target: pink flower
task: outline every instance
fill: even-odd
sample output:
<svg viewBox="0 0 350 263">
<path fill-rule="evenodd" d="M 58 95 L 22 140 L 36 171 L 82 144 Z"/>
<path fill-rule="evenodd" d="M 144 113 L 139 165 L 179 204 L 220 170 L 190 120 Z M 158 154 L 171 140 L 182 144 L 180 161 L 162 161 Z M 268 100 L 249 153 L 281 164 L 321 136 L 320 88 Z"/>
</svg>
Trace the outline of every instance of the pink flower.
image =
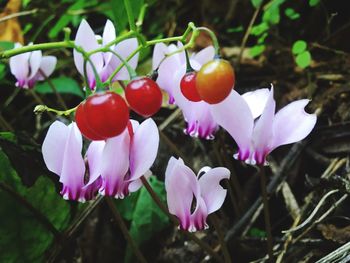
<svg viewBox="0 0 350 263">
<path fill-rule="evenodd" d="M 102 44 L 99 44 L 98 40 L 102 37 L 95 35 L 95 34 L 86 20 L 82 20 L 77 31 L 75 42 L 76 45 L 82 47 L 87 52 L 100 48 L 105 46 L 116 38 L 116 34 L 114 24 L 109 20 L 107 20 L 103 33 L 102 38 Z M 122 63 L 120 59 L 111 52 L 98 52 L 90 56 L 91 62 L 94 66 L 98 75 L 101 79 L 101 81 L 105 81 L 118 66 Z M 126 59 L 138 46 L 137 38 L 131 38 L 120 42 L 118 44 L 110 46 L 110 49 L 119 55 L 122 59 Z M 76 67 L 80 74 L 84 76 L 84 56 L 75 49 L 73 53 Z M 95 75 L 93 69 L 93 68 L 89 62 L 86 63 L 86 72 L 90 88 L 94 90 L 96 83 Z M 116 75 L 113 79 L 114 81 L 121 80 L 126 80 L 130 79 L 129 75 L 125 66 L 116 74 Z M 127 63 L 134 69 L 137 67 L 138 59 L 138 53 Z"/>
<path fill-rule="evenodd" d="M 90 144 L 85 156 L 86 164 L 81 154 L 82 148 L 82 136 L 76 124 L 72 123 L 68 126 L 58 121 L 54 122 L 49 129 L 43 144 L 42 149 L 44 160 L 49 170 L 60 176 L 60 182 L 64 185 L 61 193 L 65 199 L 83 201 L 92 199 L 98 191 L 103 195 L 112 196 L 118 198 L 122 198 L 132 192 L 137 191 L 142 185 L 140 177 L 144 175 L 147 177 L 151 175 L 149 171 L 156 157 L 159 143 L 159 136 L 157 127 L 152 119 L 148 119 L 139 125 L 137 121 L 132 121 L 133 125 L 132 136 L 127 128 L 121 135 L 109 139 L 105 141 L 94 141 Z"/>
<path fill-rule="evenodd" d="M 213 139 L 218 126 L 215 121 L 210 111 L 210 105 L 203 101 L 197 102 L 193 102 L 184 97 L 180 88 L 180 82 L 186 71 L 186 61 L 185 52 L 183 51 L 170 56 L 164 59 L 165 55 L 175 51 L 183 47 L 181 43 L 176 46 L 172 44 L 168 46 L 162 43 L 155 45 L 153 56 L 153 69 L 159 68 L 157 82 L 161 88 L 169 94 L 169 104 L 175 103 L 182 111 L 188 127 L 183 131 L 191 136 L 209 139 Z M 191 56 L 190 61 L 192 68 L 199 70 L 203 64 L 213 59 L 215 54 L 213 46 L 210 46 Z"/>
<path fill-rule="evenodd" d="M 81 154 L 83 144 L 82 143 L 82 136 L 77 126 L 74 122 L 67 126 L 61 122 L 57 121 L 51 124 L 42 146 L 42 151 L 45 163 L 48 169 L 58 175 L 63 186 L 61 193 L 64 199 L 83 201 L 93 199 L 101 184 L 101 180 L 97 180 L 91 184 L 85 185 L 84 178 L 86 171 L 86 166 L 83 158 Z M 89 170 L 93 169 L 92 165 L 94 160 L 88 157 L 87 160 L 87 165 L 89 166 Z M 91 151 L 90 146 L 88 152 Z"/>
<path fill-rule="evenodd" d="M 11 73 L 16 77 L 17 81 L 15 86 L 27 89 L 33 88 L 37 80 L 43 80 L 52 74 L 55 68 L 57 61 L 56 57 L 52 56 L 42 56 L 41 49 L 36 51 L 28 52 L 11 57 L 9 61 Z M 21 44 L 15 43 L 15 48 L 21 47 Z M 44 77 L 42 73 L 44 73 Z"/>
<path fill-rule="evenodd" d="M 305 106 L 308 104 L 309 100 L 305 99 L 296 101 L 289 104 L 275 114 L 275 101 L 273 97 L 273 87 L 272 87 L 265 105 L 258 101 L 259 96 L 251 96 L 249 104 L 245 98 L 233 90 L 229 96 L 221 103 L 212 106 L 212 113 L 218 124 L 228 131 L 236 142 L 239 148 L 238 154 L 233 157 L 251 164 L 265 164 L 266 156 L 272 151 L 279 146 L 296 142 L 305 138 L 311 131 L 315 125 L 317 119 L 315 114 L 309 114 L 304 111 Z M 262 113 L 259 119 L 254 122 L 254 119 L 262 107 L 264 105 Z"/>
<path fill-rule="evenodd" d="M 228 179 L 230 175 L 229 170 L 223 167 L 212 168 L 206 167 L 202 168 L 197 177 L 188 166 L 186 166 L 182 160 L 171 157 L 166 170 L 165 179 L 165 184 L 167 195 L 167 201 L 169 212 L 177 217 L 180 222 L 180 228 L 192 232 L 204 229 L 208 227 L 206 220 L 208 215 L 220 209 L 225 199 L 227 191 L 220 186 L 220 181 L 223 179 Z M 195 207 L 192 212 L 192 204 L 195 203 Z"/>
</svg>

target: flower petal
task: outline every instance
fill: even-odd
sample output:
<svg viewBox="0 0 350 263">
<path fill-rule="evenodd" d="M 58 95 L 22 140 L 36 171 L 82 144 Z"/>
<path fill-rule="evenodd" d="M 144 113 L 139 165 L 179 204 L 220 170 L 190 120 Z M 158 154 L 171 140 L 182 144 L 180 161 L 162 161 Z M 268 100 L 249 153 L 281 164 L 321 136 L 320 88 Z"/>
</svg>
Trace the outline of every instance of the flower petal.
<svg viewBox="0 0 350 263">
<path fill-rule="evenodd" d="M 57 60 L 58 59 L 54 56 L 43 56 L 41 62 L 40 66 L 40 70 L 44 73 L 46 77 L 49 77 L 53 72 L 56 66 Z M 39 72 L 38 71 L 36 78 L 39 80 L 43 80 L 46 78 Z"/>
<path fill-rule="evenodd" d="M 103 161 L 103 152 L 105 145 L 105 141 L 92 141 L 90 144 L 85 156 L 87 160 L 89 169 L 89 180 L 87 184 L 88 185 L 89 185 L 96 181 L 101 175 L 101 166 Z"/>
<path fill-rule="evenodd" d="M 128 56 L 132 54 L 138 47 L 138 42 L 136 38 L 131 38 L 123 41 L 122 41 L 115 46 L 114 51 L 124 60 L 128 58 Z M 113 79 L 116 81 L 117 80 L 129 80 L 130 76 L 125 66 L 123 66 Z M 123 62 L 117 57 L 115 56 L 114 55 L 110 61 L 109 70 L 110 68 L 109 74 L 110 74 Z M 129 65 L 134 69 L 136 69 L 138 63 L 139 53 L 138 53 L 132 57 L 128 62 Z"/>
<path fill-rule="evenodd" d="M 115 137 L 106 140 L 106 143 L 103 152 L 102 156 L 103 162 L 101 162 L 101 176 L 103 180 L 103 184 L 100 191 L 101 195 L 112 196 L 123 198 L 127 193 L 127 185 L 125 181 L 129 166 L 129 153 L 130 137 L 127 128 L 123 133 Z"/>
<path fill-rule="evenodd" d="M 199 182 L 201 194 L 206 205 L 208 214 L 212 213 L 218 210 L 222 205 L 225 199 L 227 191 L 221 187 L 220 182 L 223 179 L 229 179 L 230 175 L 230 171 L 226 168 L 222 167 L 218 167 L 210 170 L 203 175 L 199 178 Z"/>
<path fill-rule="evenodd" d="M 220 103 L 211 106 L 211 111 L 215 121 L 228 132 L 233 138 L 236 142 L 239 148 L 239 159 L 245 160 L 249 157 L 254 121 L 252 114 L 248 105 L 244 99 L 234 90 L 232 90 L 229 96 L 225 100 Z"/>
<path fill-rule="evenodd" d="M 47 133 L 42 146 L 42 152 L 45 164 L 50 171 L 60 176 L 62 168 L 65 149 L 63 146 L 65 145 L 68 138 L 69 133 L 69 129 L 66 125 L 59 121 L 54 121 L 50 126 Z"/>
<path fill-rule="evenodd" d="M 215 54 L 215 50 L 213 46 L 208 46 L 197 53 L 193 54 L 191 58 L 193 60 L 200 64 L 201 66 L 210 61 L 214 59 Z M 192 61 L 191 62 L 190 62 L 192 66 Z"/>
<path fill-rule="evenodd" d="M 29 79 L 33 78 L 38 72 L 38 71 L 40 67 L 42 58 L 42 54 L 41 50 L 38 50 L 31 52 L 30 59 L 29 57 L 30 74 L 28 78 Z"/>
<path fill-rule="evenodd" d="M 196 176 L 190 168 L 183 164 L 182 159 L 178 160 L 174 163 L 174 159 L 170 159 L 170 168 L 167 168 L 166 177 L 166 182 L 167 200 L 168 208 L 170 213 L 177 216 L 180 221 L 180 227 L 183 229 L 188 230 L 190 226 L 191 222 L 191 207 L 193 199 L 194 189 L 198 188 L 198 184 Z"/>
<path fill-rule="evenodd" d="M 272 131 L 272 126 L 275 113 L 275 107 L 276 103 L 273 97 L 273 88 L 272 86 L 269 97 L 262 114 L 256 123 L 254 128 L 253 135 L 253 143 L 255 152 L 253 157 L 252 155 L 253 164 L 255 160 L 257 164 L 264 164 L 266 155 L 269 154 L 272 137 L 273 132 Z"/>
<path fill-rule="evenodd" d="M 100 47 L 98 43 L 95 35 L 93 31 L 89 25 L 86 20 L 83 19 L 80 24 L 76 34 L 75 43 L 78 46 L 82 47 L 87 52 L 91 51 Z M 74 61 L 77 68 L 80 74 L 84 76 L 84 59 L 81 53 L 74 49 L 73 53 L 74 57 Z M 98 74 L 100 72 L 103 66 L 103 57 L 101 52 L 90 55 L 90 59 L 96 69 Z M 88 61 L 86 68 L 87 73 L 87 77 L 89 81 L 90 88 L 94 88 L 95 84 L 95 76 L 92 67 Z"/>
<path fill-rule="evenodd" d="M 139 178 L 147 172 L 155 161 L 157 155 L 159 143 L 159 134 L 157 126 L 153 119 L 149 118 L 139 125 L 139 126 L 134 133 L 132 140 L 130 152 L 130 181 L 132 181 Z"/>
<path fill-rule="evenodd" d="M 272 128 L 273 132 L 273 140 L 271 144 L 271 148 L 273 149 L 279 146 L 292 143 L 299 141 L 303 139 L 311 132 L 315 125 L 317 120 L 316 114 L 309 114 L 305 112 L 304 108 L 310 101 L 306 99 L 302 99 L 291 103 L 286 106 L 276 113 L 273 124 Z"/>
<path fill-rule="evenodd" d="M 154 48 L 153 52 L 152 63 L 152 69 L 154 70 L 158 68 L 160 64 L 168 50 L 168 47 L 163 43 L 157 43 Z"/>
<path fill-rule="evenodd" d="M 29 74 L 29 63 L 30 51 L 26 53 L 20 54 L 12 57 L 9 59 L 9 63 L 11 72 L 16 78 L 18 80 L 17 85 L 17 86 L 22 87 L 27 79 Z M 18 48 L 22 46 L 20 43 L 15 43 L 15 47 L 13 48 Z"/>
<path fill-rule="evenodd" d="M 133 192 L 135 192 L 139 190 L 143 185 L 142 181 L 140 178 L 131 182 L 130 183 L 128 188 L 130 193 Z M 149 169 L 144 175 L 145 178 L 148 179 L 151 177 L 152 173 Z"/>
<path fill-rule="evenodd" d="M 113 22 L 108 19 L 106 22 L 103 33 L 102 38 L 102 42 L 103 46 L 105 46 L 109 43 L 116 39 L 116 33 L 115 28 Z M 113 55 L 111 52 L 105 52 L 107 53 L 103 53 L 104 61 L 105 65 L 108 64 Z M 111 51 L 112 50 L 114 50 L 115 45 L 110 46 Z"/>
<path fill-rule="evenodd" d="M 262 113 L 270 93 L 269 89 L 265 88 L 264 89 L 260 89 L 253 91 L 244 93 L 242 96 L 245 100 L 249 107 L 252 113 L 254 119 L 260 116 Z"/>
</svg>

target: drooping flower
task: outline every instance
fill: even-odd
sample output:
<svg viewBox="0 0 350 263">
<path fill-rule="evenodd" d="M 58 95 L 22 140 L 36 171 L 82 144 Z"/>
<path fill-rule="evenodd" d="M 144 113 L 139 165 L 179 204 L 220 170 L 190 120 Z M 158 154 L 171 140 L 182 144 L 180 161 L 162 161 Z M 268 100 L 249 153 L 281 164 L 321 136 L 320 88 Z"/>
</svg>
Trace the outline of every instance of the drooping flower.
<svg viewBox="0 0 350 263">
<path fill-rule="evenodd" d="M 84 178 L 86 171 L 86 166 L 81 153 L 83 144 L 82 141 L 82 136 L 77 126 L 74 122 L 67 126 L 60 121 L 56 121 L 51 124 L 44 141 L 42 147 L 43 158 L 48 169 L 60 177 L 60 181 L 63 185 L 61 192 L 64 199 L 75 200 L 84 202 L 85 200 L 89 200 L 93 198 L 101 185 L 101 180 L 96 180 L 90 184 L 85 185 Z M 93 169 L 94 159 L 92 153 L 87 159 L 87 163 L 89 167 L 89 170 Z M 96 150 L 91 148 L 87 149 L 90 153 Z"/>
<path fill-rule="evenodd" d="M 218 127 L 211 114 L 209 104 L 203 101 L 197 102 L 190 101 L 181 93 L 180 84 L 181 79 L 186 72 L 187 67 L 186 62 L 185 52 L 183 51 L 170 56 L 164 59 L 165 55 L 182 48 L 182 44 L 180 42 L 176 47 L 174 44 L 167 46 L 161 43 L 155 46 L 153 57 L 153 67 L 154 69 L 158 67 L 158 75 L 157 82 L 161 88 L 167 92 L 169 96 L 169 103 L 174 103 L 182 110 L 185 120 L 187 123 L 187 128 L 183 131 L 191 136 L 209 139 L 214 139 L 213 134 L 217 131 Z M 213 46 L 209 46 L 196 54 L 192 54 L 190 58 L 190 63 L 193 69 L 199 70 L 203 64 L 213 59 L 215 54 Z"/>
<path fill-rule="evenodd" d="M 76 45 L 82 48 L 87 52 L 103 47 L 105 47 L 112 41 L 116 39 L 116 34 L 114 24 L 109 20 L 106 22 L 102 36 L 103 37 L 97 36 L 95 34 L 86 20 L 82 20 L 77 31 L 75 42 Z M 101 79 L 101 81 L 105 81 L 117 67 L 122 64 L 121 60 L 111 52 L 98 52 L 91 55 L 90 58 L 91 64 L 88 60 L 86 63 L 86 73 L 90 88 L 94 89 L 96 85 L 95 74 L 91 65 L 92 63 L 98 75 Z M 129 38 L 109 47 L 109 49 L 116 53 L 124 60 L 138 47 L 138 43 L 136 38 Z M 73 53 L 75 64 L 79 73 L 84 77 L 84 66 L 85 62 L 82 54 L 75 49 Z M 130 79 L 129 75 L 125 66 L 116 74 L 112 81 L 121 80 L 126 80 Z M 138 53 L 127 63 L 134 69 L 137 67 L 138 59 Z M 101 38 L 102 43 L 97 42 Z"/>
<path fill-rule="evenodd" d="M 128 129 L 118 136 L 102 141 L 93 141 L 90 147 L 96 147 L 100 153 L 95 160 L 97 165 L 90 171 L 90 176 L 92 181 L 101 176 L 102 180 L 102 185 L 100 189 L 100 194 L 108 196 L 113 196 L 117 198 L 123 198 L 131 192 L 137 191 L 142 185 L 140 177 L 144 175 L 150 175 L 149 170 L 153 164 L 157 154 L 159 142 L 159 135 L 157 126 L 152 119 L 147 119 L 139 125 L 137 121 L 132 121 L 132 132 Z"/>
<path fill-rule="evenodd" d="M 228 179 L 230 175 L 229 170 L 223 167 L 219 167 L 211 169 L 210 167 L 203 167 L 196 177 L 194 173 L 189 167 L 185 165 L 181 158 L 177 159 L 171 156 L 166 170 L 165 179 L 165 184 L 167 195 L 167 201 L 169 212 L 177 217 L 180 222 L 180 228 L 192 232 L 204 229 L 208 227 L 206 220 L 208 215 L 220 209 L 225 199 L 227 191 L 220 186 L 220 181 L 223 179 Z M 192 209 L 194 204 L 195 204 L 194 209 Z"/>
<path fill-rule="evenodd" d="M 41 50 L 38 50 L 17 55 L 10 58 L 9 62 L 11 73 L 17 78 L 16 86 L 22 88 L 28 89 L 33 88 L 36 82 L 44 79 L 52 74 L 55 68 L 57 61 L 56 56 L 42 56 Z M 16 42 L 15 47 L 16 48 L 23 46 Z"/>
<path fill-rule="evenodd" d="M 68 126 L 58 121 L 54 122 L 50 127 L 43 143 L 42 150 L 44 160 L 49 170 L 60 176 L 60 182 L 64 185 L 61 193 L 65 199 L 83 201 L 92 199 L 98 191 L 103 195 L 122 198 L 130 193 L 138 190 L 142 185 L 140 177 L 144 175 L 147 177 L 151 175 L 149 171 L 157 155 L 159 140 L 158 128 L 152 119 L 147 119 L 141 124 L 132 120 L 132 128 L 126 129 L 122 134 L 104 141 L 95 141 L 91 142 L 85 156 L 86 163 L 81 155 L 82 147 L 82 136 L 76 124 L 72 123 Z"/>
<path fill-rule="evenodd" d="M 238 152 L 234 157 L 247 163 L 260 165 L 266 163 L 266 156 L 272 151 L 279 146 L 296 142 L 302 140 L 311 132 L 315 125 L 317 118 L 315 114 L 307 114 L 304 109 L 310 100 L 305 99 L 294 101 L 275 113 L 275 101 L 273 97 L 273 87 L 271 87 L 268 98 L 264 106 L 263 112 L 258 120 L 254 123 L 254 111 L 261 107 L 262 103 L 255 103 L 257 109 L 250 108 L 245 99 L 233 90 L 229 96 L 221 103 L 212 106 L 212 113 L 217 123 L 227 131 L 233 138 L 236 142 L 239 148 Z M 254 98 L 251 102 L 257 101 Z"/>
</svg>

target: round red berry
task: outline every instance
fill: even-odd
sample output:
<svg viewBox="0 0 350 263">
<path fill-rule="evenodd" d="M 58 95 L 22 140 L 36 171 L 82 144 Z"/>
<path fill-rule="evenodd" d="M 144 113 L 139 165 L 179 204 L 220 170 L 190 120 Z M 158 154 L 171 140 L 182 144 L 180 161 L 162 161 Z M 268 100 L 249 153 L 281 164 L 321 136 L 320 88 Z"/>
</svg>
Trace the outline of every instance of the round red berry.
<svg viewBox="0 0 350 263">
<path fill-rule="evenodd" d="M 197 91 L 196 86 L 196 79 L 197 73 L 194 71 L 193 71 L 186 73 L 182 78 L 180 84 L 181 91 L 184 96 L 189 100 L 195 102 L 201 101 L 201 99 Z"/>
<path fill-rule="evenodd" d="M 235 80 L 235 76 L 234 71 L 231 65 L 228 61 L 221 59 L 215 59 L 203 65 L 197 74 L 196 81 L 196 88 L 198 93 L 202 100 L 203 100 L 210 104 L 214 104 L 218 103 L 222 101 L 229 95 L 231 91 L 234 86 Z"/>
<path fill-rule="evenodd" d="M 119 135 L 121 133 L 125 130 L 129 121 L 129 110 L 127 104 L 121 96 L 113 92 L 104 92 L 95 94 L 87 98 L 87 100 L 81 103 L 78 107 L 75 116 L 76 122 L 82 134 L 87 138 L 91 140 L 102 140 Z"/>
<path fill-rule="evenodd" d="M 162 103 L 162 93 L 158 85 L 155 81 L 148 77 L 141 77 L 135 79 L 128 83 L 125 89 L 125 97 L 129 104 L 130 108 L 141 116 L 148 117 L 158 112 L 161 107 Z"/>
</svg>

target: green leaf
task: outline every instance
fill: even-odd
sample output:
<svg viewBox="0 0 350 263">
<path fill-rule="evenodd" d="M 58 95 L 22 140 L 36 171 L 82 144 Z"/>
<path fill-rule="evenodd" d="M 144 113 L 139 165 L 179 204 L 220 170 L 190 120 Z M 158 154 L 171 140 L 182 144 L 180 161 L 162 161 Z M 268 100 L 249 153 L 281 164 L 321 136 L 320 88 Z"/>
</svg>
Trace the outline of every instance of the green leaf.
<svg viewBox="0 0 350 263">
<path fill-rule="evenodd" d="M 295 11 L 294 9 L 290 8 L 286 8 L 285 11 L 285 15 L 292 20 L 296 20 L 296 19 L 300 18 L 300 14 Z"/>
<path fill-rule="evenodd" d="M 84 98 L 84 94 L 81 88 L 77 82 L 73 79 L 66 77 L 57 77 L 59 78 L 55 78 L 51 79 L 51 81 L 58 93 L 64 93 L 76 95 L 82 98 Z M 48 82 L 44 82 L 36 85 L 34 90 L 39 93 L 45 94 L 54 92 Z"/>
<path fill-rule="evenodd" d="M 255 36 L 259 36 L 266 32 L 269 28 L 269 25 L 265 22 L 260 23 L 259 25 L 253 26 L 251 31 L 250 34 Z"/>
<path fill-rule="evenodd" d="M 266 47 L 264 46 L 266 45 L 255 45 L 257 46 L 253 46 L 250 50 L 250 54 L 253 58 L 254 57 L 258 56 L 263 53 Z"/>
<path fill-rule="evenodd" d="M 256 8 L 258 8 L 261 4 L 263 0 L 251 0 L 252 5 Z"/>
<path fill-rule="evenodd" d="M 6 73 L 6 66 L 2 63 L 0 63 L 0 80 L 4 78 Z"/>
<path fill-rule="evenodd" d="M 307 43 L 303 40 L 299 40 L 295 42 L 294 43 L 292 47 L 292 53 L 295 55 L 297 55 L 305 51 L 307 47 Z"/>
<path fill-rule="evenodd" d="M 132 221 L 130 229 L 130 233 L 136 243 L 140 245 L 143 242 L 149 239 L 156 233 L 160 231 L 164 228 L 169 224 L 169 219 L 163 212 L 155 203 L 145 188 L 146 187 L 142 187 L 139 193 L 134 210 L 132 217 Z M 161 199 L 164 203 L 166 200 L 166 194 L 165 190 L 164 183 L 160 181 L 153 175 L 149 180 L 149 182 L 153 189 Z M 126 261 L 132 262 L 131 258 L 132 252 L 128 246 L 126 257 Z"/>
<path fill-rule="evenodd" d="M 305 51 L 297 55 L 295 60 L 296 60 L 297 65 L 301 68 L 305 68 L 309 66 L 311 63 L 311 55 L 309 51 Z"/>
<path fill-rule="evenodd" d="M 244 30 L 243 26 L 239 26 L 235 27 L 229 28 L 225 31 L 228 33 L 232 33 L 241 32 Z"/>
<path fill-rule="evenodd" d="M 248 234 L 249 236 L 262 238 L 267 236 L 266 232 L 258 228 L 251 228 Z"/>
<path fill-rule="evenodd" d="M 23 262 L 44 262 L 44 256 L 46 251 L 51 247 L 54 238 L 51 232 L 40 222 L 36 218 L 31 211 L 30 211 L 11 195 L 7 192 L 0 189 L 0 196 L 1 201 L 0 212 L 1 216 L 0 233 L 0 246 L 1 250 L 0 257 L 0 262 L 12 263 Z M 6 155 L 0 149 L 0 182 L 4 183 L 44 215 L 53 225 L 57 230 L 62 230 L 67 226 L 70 216 L 70 211 L 68 203 L 57 193 L 53 184 L 48 178 L 40 177 L 32 187 L 28 188 L 21 184 L 21 180 L 12 168 Z"/>
<path fill-rule="evenodd" d="M 114 23 L 117 29 L 118 34 L 119 34 L 124 31 L 127 27 L 128 23 L 128 17 L 125 8 L 124 4 L 124 0 L 110 0 L 111 6 L 111 8 L 113 12 Z M 132 0 L 134 1 L 130 1 L 132 11 L 133 11 L 135 22 L 144 3 L 144 0 Z"/>
<path fill-rule="evenodd" d="M 14 48 L 14 43 L 9 41 L 0 41 L 0 51 L 2 51 L 9 50 Z"/>
<path fill-rule="evenodd" d="M 313 7 L 319 4 L 320 0 L 309 0 L 309 4 L 312 8 Z"/>
</svg>

